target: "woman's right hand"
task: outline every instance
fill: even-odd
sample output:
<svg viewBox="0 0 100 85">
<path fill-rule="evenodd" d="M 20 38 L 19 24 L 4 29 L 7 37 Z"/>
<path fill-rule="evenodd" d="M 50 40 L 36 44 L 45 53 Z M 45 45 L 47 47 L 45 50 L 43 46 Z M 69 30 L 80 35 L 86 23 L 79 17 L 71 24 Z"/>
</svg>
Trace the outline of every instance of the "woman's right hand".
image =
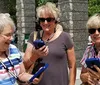
<svg viewBox="0 0 100 85">
<path fill-rule="evenodd" d="M 94 68 L 98 71 L 94 71 L 89 68 L 88 69 L 88 70 L 91 74 L 92 77 L 98 81 L 99 79 L 100 81 L 100 68 L 95 65 L 94 64 Z"/>
<path fill-rule="evenodd" d="M 38 49 L 34 49 L 36 48 L 30 43 L 28 43 L 27 46 L 25 53 L 23 58 L 25 67 L 27 69 L 29 69 L 32 64 L 39 58 L 43 56 L 47 56 L 49 52 L 49 50 L 48 46 L 44 45 L 44 46 Z M 30 62 L 30 63 L 29 64 L 29 62 Z"/>
<path fill-rule="evenodd" d="M 43 56 L 47 56 L 49 52 L 49 50 L 48 46 L 45 45 L 40 48 L 38 49 L 33 48 L 33 55 L 37 55 L 39 57 Z"/>
<path fill-rule="evenodd" d="M 85 82 L 86 82 L 90 85 L 95 85 L 95 81 L 94 80 L 89 72 L 85 72 L 87 73 L 82 73 L 81 76 L 82 81 Z"/>
</svg>

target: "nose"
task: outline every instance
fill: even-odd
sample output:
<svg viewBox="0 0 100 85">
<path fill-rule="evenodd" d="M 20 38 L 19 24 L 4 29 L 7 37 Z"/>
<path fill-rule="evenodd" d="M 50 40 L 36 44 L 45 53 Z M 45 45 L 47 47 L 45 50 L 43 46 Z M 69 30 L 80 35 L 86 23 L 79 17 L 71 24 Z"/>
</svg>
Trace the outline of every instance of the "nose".
<svg viewBox="0 0 100 85">
<path fill-rule="evenodd" d="M 10 37 L 9 35 L 9 40 L 12 41 L 14 40 L 14 38 L 12 34 Z"/>
<path fill-rule="evenodd" d="M 47 24 L 48 23 L 46 19 L 44 23 Z"/>
<path fill-rule="evenodd" d="M 100 34 L 98 30 L 96 30 L 95 34 Z"/>
</svg>

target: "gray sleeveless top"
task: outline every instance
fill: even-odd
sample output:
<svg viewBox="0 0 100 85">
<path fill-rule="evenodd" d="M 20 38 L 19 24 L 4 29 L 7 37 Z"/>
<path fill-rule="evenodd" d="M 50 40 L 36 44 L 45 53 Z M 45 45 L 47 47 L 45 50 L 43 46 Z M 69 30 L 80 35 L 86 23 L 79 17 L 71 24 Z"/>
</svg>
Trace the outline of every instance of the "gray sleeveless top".
<svg viewBox="0 0 100 85">
<path fill-rule="evenodd" d="M 62 32 L 59 37 L 52 41 L 48 43 L 47 44 L 49 48 L 49 54 L 45 57 L 43 57 L 43 62 L 48 63 L 49 65 L 49 66 L 45 71 L 43 76 L 39 84 L 37 85 L 69 85 L 68 71 L 67 67 L 68 69 L 67 60 L 67 49 L 71 48 L 72 46 L 73 48 L 73 43 L 68 33 L 64 32 Z M 33 33 L 31 33 L 28 41 L 29 42 L 32 44 L 33 40 Z"/>
</svg>

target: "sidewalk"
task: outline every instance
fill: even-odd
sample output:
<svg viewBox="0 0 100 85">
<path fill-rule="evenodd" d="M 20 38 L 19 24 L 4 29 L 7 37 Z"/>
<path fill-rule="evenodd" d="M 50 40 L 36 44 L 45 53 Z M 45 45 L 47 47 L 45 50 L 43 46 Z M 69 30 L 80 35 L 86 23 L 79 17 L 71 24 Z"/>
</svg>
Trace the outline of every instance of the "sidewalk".
<svg viewBox="0 0 100 85">
<path fill-rule="evenodd" d="M 82 68 L 77 68 L 77 72 L 76 79 L 76 84 L 74 85 L 80 85 L 81 83 L 80 77 L 81 69 Z"/>
</svg>

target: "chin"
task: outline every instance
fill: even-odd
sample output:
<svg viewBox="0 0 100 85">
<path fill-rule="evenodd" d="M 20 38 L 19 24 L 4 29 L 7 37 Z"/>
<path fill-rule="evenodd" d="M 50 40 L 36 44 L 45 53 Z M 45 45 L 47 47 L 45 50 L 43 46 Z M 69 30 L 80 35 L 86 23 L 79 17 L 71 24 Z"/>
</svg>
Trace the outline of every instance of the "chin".
<svg viewBox="0 0 100 85">
<path fill-rule="evenodd" d="M 47 28 L 44 30 L 48 32 L 50 30 Z"/>
<path fill-rule="evenodd" d="M 8 49 L 9 47 L 9 45 L 7 43 L 5 46 L 5 49 Z"/>
</svg>

